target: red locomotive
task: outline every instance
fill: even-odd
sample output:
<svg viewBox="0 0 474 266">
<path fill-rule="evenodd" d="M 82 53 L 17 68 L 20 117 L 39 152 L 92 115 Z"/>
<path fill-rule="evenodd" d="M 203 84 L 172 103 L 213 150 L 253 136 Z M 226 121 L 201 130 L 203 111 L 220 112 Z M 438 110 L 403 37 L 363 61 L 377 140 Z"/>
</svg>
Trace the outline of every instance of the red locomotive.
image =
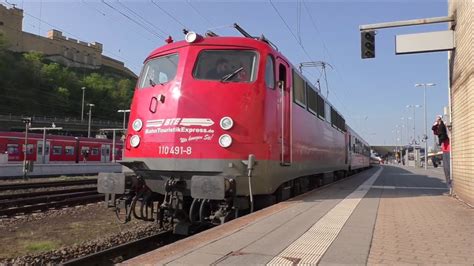
<svg viewBox="0 0 474 266">
<path fill-rule="evenodd" d="M 27 141 L 26 160 L 30 160 L 39 163 L 57 163 L 86 161 L 91 162 L 111 162 L 113 158 L 111 153 L 113 145 L 111 140 L 107 139 L 88 138 L 67 136 L 51 135 L 46 135 L 46 148 L 44 152 L 44 160 L 42 151 L 43 143 L 43 134 L 29 133 Z M 8 162 L 20 162 L 24 160 L 25 133 L 16 132 L 0 132 L 0 153 L 8 153 Z M 116 141 L 115 150 L 115 160 L 122 160 L 122 141 Z"/>
<path fill-rule="evenodd" d="M 133 180 L 134 188 L 114 187 L 110 184 L 125 184 L 124 176 L 102 174 L 99 179 L 99 192 L 107 193 L 127 194 L 120 199 L 126 208 L 125 219 L 129 221 L 132 211 L 137 218 L 151 220 L 151 214 L 147 208 L 156 209 L 154 202 L 159 201 L 159 220 L 167 219 L 178 222 L 174 229 L 178 232 L 186 232 L 192 224 L 220 223 L 236 216 L 242 211 L 253 211 L 255 205 L 267 204 L 285 199 L 314 187 L 331 182 L 353 171 L 369 167 L 369 145 L 346 125 L 344 118 L 298 70 L 263 36 L 259 38 L 252 37 L 237 26 L 245 37 L 221 37 L 209 33 L 205 38 L 193 32 L 186 33 L 185 41 L 170 43 L 153 51 L 146 60 L 135 91 L 131 107 L 130 120 L 127 134 L 123 164 L 133 170 L 139 178 Z M 136 215 L 134 206 L 138 200 L 142 202 L 141 213 Z"/>
</svg>

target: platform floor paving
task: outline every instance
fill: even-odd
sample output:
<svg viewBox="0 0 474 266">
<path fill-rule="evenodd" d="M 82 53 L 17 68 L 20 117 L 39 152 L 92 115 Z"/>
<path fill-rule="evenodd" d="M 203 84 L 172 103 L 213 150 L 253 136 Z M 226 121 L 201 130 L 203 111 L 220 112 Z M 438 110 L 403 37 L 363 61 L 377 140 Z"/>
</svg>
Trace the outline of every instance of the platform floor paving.
<svg viewBox="0 0 474 266">
<path fill-rule="evenodd" d="M 474 265 L 474 209 L 448 195 L 443 176 L 442 169 L 416 169 L 409 167 L 384 165 L 376 167 L 335 183 L 238 219 L 125 262 L 125 264 L 176 265 L 273 265 L 394 264 L 443 264 Z"/>
</svg>

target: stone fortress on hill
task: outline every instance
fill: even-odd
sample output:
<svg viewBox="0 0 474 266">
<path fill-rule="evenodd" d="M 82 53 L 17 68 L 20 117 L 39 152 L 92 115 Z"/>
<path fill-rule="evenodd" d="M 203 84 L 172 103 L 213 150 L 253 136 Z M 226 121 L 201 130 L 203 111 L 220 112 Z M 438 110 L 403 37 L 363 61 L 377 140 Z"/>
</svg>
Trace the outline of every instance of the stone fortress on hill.
<svg viewBox="0 0 474 266">
<path fill-rule="evenodd" d="M 73 67 L 93 69 L 98 69 L 102 67 L 108 67 L 116 70 L 126 76 L 133 78 L 137 78 L 136 74 L 126 67 L 123 62 L 117 60 L 103 55 L 103 45 L 97 42 L 89 43 L 70 38 L 63 36 L 62 32 L 54 29 L 48 31 L 47 37 L 40 36 L 22 31 L 23 21 L 23 10 L 15 7 L 10 8 L 0 5 L 0 35 L 4 35 L 7 40 L 8 49 L 15 52 L 24 52 L 35 51 L 42 52 L 47 59 L 69 67 Z"/>
</svg>

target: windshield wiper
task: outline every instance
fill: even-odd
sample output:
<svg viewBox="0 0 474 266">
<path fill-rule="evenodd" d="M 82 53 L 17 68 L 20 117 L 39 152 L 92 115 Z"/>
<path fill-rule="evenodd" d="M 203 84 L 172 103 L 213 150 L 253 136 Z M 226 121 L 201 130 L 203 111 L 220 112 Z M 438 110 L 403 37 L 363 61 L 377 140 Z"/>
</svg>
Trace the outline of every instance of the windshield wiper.
<svg viewBox="0 0 474 266">
<path fill-rule="evenodd" d="M 151 79 L 149 79 L 149 82 L 152 87 L 155 87 L 156 85 L 156 83 Z"/>
<path fill-rule="evenodd" d="M 230 73 L 226 75 L 221 78 L 221 82 L 227 81 L 228 80 L 232 78 L 237 74 L 243 70 L 245 68 L 241 67 L 237 69 L 231 73 Z"/>
</svg>

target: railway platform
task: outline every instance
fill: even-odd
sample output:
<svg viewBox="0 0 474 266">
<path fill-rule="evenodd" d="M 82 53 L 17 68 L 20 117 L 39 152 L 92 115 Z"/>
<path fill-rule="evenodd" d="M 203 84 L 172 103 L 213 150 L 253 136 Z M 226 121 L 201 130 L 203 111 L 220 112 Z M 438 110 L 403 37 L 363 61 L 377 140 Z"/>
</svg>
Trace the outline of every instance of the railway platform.
<svg viewBox="0 0 474 266">
<path fill-rule="evenodd" d="M 315 190 L 248 215 L 124 262 L 131 265 L 188 265 L 233 264 L 237 265 L 356 264 L 447 264 L 474 265 L 474 209 L 449 195 L 443 176 L 442 169 L 417 169 L 405 167 L 384 165 L 375 167 L 332 184 Z"/>
<path fill-rule="evenodd" d="M 106 163 L 95 162 L 82 163 L 60 163 L 38 164 L 34 164 L 33 171 L 28 173 L 28 176 L 46 176 L 73 175 L 92 174 L 96 174 L 100 172 L 122 172 L 123 167 L 119 164 L 110 162 Z M 23 165 L 20 163 L 10 163 L 8 164 L 0 164 L 0 178 L 19 177 L 23 176 Z"/>
</svg>

